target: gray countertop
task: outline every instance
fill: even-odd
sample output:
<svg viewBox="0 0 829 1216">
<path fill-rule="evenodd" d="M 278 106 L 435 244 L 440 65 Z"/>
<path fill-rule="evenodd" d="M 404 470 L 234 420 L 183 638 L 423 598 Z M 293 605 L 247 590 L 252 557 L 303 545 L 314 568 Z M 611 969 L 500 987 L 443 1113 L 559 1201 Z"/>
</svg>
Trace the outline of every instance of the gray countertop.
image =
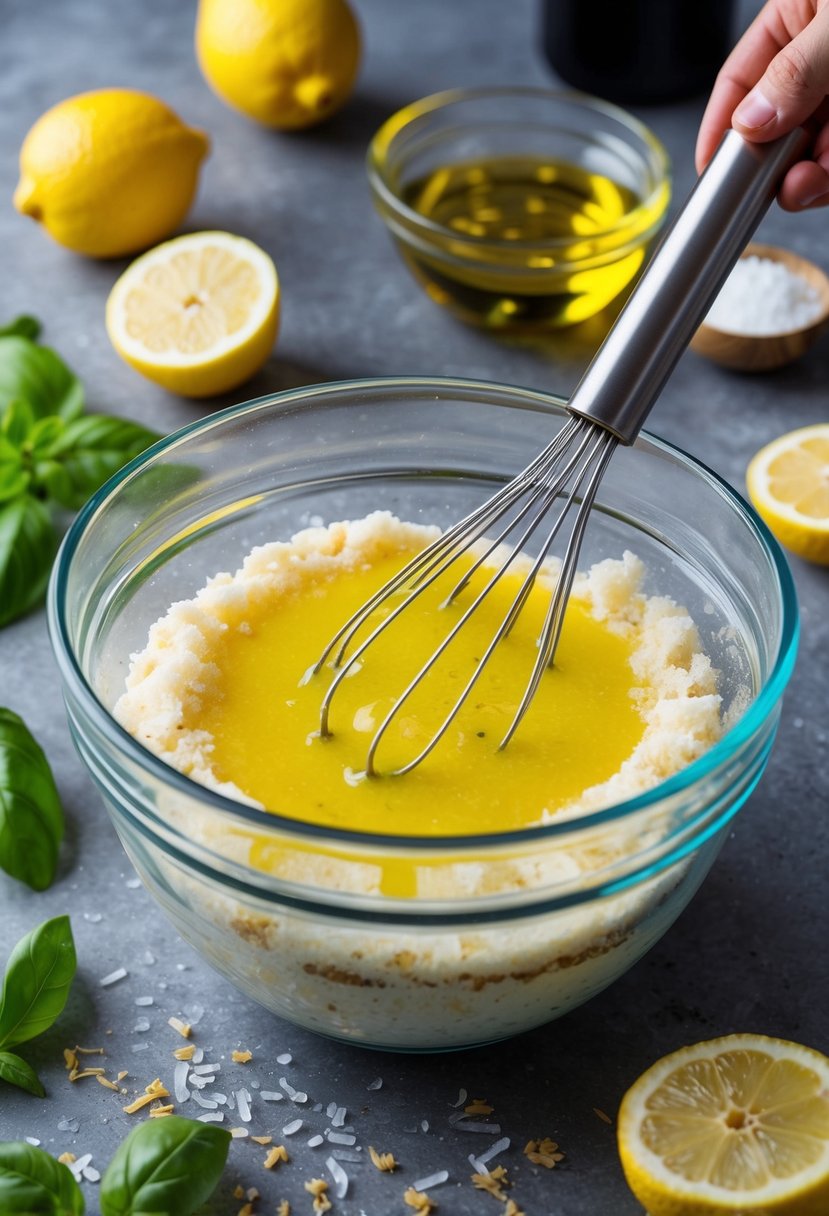
<svg viewBox="0 0 829 1216">
<path fill-rule="evenodd" d="M 545 344 L 504 341 L 464 328 L 429 302 L 401 265 L 370 205 L 362 164 L 366 142 L 379 122 L 408 100 L 453 85 L 551 82 L 536 49 L 533 3 L 356 0 L 367 47 L 359 85 L 349 107 L 325 126 L 293 137 L 267 133 L 224 107 L 206 88 L 191 53 L 193 5 L 154 1 L 48 0 L 38 4 L 4 0 L 0 76 L 0 235 L 3 269 L 2 320 L 24 310 L 42 317 L 45 337 L 83 378 L 91 405 L 169 432 L 222 404 L 305 383 L 377 374 L 452 374 L 488 378 L 568 393 L 600 337 L 606 318 L 560 333 Z M 24 1050 L 47 1086 L 46 1101 L 0 1087 L 0 1139 L 35 1136 L 49 1152 L 90 1153 L 101 1172 L 131 1124 L 118 1097 L 89 1081 L 68 1085 L 60 1049 L 103 1042 L 113 1067 L 128 1069 L 134 1089 L 169 1071 L 170 1014 L 198 1015 L 198 1042 L 229 1071 L 228 1053 L 241 1043 L 255 1053 L 244 1079 L 273 1090 L 281 1076 L 310 1095 L 305 1129 L 291 1141 L 294 1161 L 272 1176 L 260 1166 L 264 1149 L 237 1141 L 210 1213 L 236 1212 L 235 1185 L 260 1187 L 265 1213 L 284 1195 L 300 1214 L 311 1209 L 301 1181 L 324 1172 L 325 1149 L 307 1148 L 308 1133 L 324 1126 L 328 1102 L 345 1106 L 359 1144 L 392 1151 L 404 1165 L 394 1184 L 364 1163 L 346 1164 L 351 1190 L 335 1211 L 350 1216 L 401 1211 L 403 1185 L 445 1167 L 451 1180 L 433 1193 L 446 1216 L 497 1209 L 493 1201 L 471 1190 L 467 1155 L 481 1146 L 447 1123 L 460 1090 L 488 1099 L 512 1147 L 500 1159 L 511 1168 L 514 1198 L 529 1216 L 634 1216 L 640 1209 L 623 1182 L 613 1129 L 593 1108 L 614 1116 L 626 1086 L 657 1057 L 681 1045 L 737 1030 L 765 1032 L 828 1049 L 829 1027 L 825 878 L 829 799 L 826 677 L 829 631 L 827 572 L 792 559 L 804 623 L 801 651 L 768 772 L 740 814 L 703 889 L 663 940 L 611 989 L 557 1023 L 502 1045 L 445 1056 L 380 1055 L 326 1041 L 279 1021 L 236 992 L 181 942 L 135 876 L 69 739 L 42 610 L 0 633 L 0 702 L 22 714 L 51 759 L 70 824 L 57 882 L 40 895 L 0 874 L 0 959 L 23 933 L 49 916 L 71 912 L 80 967 L 67 1009 L 54 1027 Z M 10 208 L 18 147 L 27 128 L 47 106 L 75 92 L 115 83 L 146 88 L 168 100 L 185 119 L 210 131 L 214 144 L 188 228 L 223 228 L 255 239 L 275 256 L 283 285 L 284 321 L 276 350 L 263 371 L 239 393 L 207 406 L 174 398 L 140 378 L 116 358 L 103 331 L 103 301 L 122 264 L 88 262 L 58 247 Z M 825 342 L 795 366 L 772 375 L 741 379 L 686 354 L 653 416 L 653 429 L 691 451 L 741 489 L 748 459 L 760 445 L 792 427 L 828 419 L 829 343 Z M 702 103 L 698 101 L 641 112 L 667 146 L 675 165 L 676 197 L 693 181 L 692 148 Z M 795 218 L 773 210 L 760 236 L 809 256 L 829 269 L 826 211 Z M 531 1166 L 520 1152 L 528 1138 L 556 1138 L 567 1157 L 553 1172 Z M 278 1131 L 289 1116 L 265 1116 L 261 1102 L 250 1132 Z M 129 975 L 107 989 L 99 978 L 123 965 Z M 84 1183 L 89 1212 L 98 1211 L 94 1184 Z"/>
</svg>

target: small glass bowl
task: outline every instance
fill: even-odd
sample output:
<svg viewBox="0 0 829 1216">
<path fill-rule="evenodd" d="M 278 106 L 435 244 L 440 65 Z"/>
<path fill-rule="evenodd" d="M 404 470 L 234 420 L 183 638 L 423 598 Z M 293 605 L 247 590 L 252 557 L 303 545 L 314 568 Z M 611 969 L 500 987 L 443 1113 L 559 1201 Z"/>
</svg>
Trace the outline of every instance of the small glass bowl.
<svg viewBox="0 0 829 1216">
<path fill-rule="evenodd" d="M 430 296 L 464 320 L 486 328 L 521 332 L 542 331 L 583 321 L 601 310 L 631 283 L 665 218 L 670 198 L 669 162 L 663 146 L 643 124 L 622 109 L 585 95 L 519 88 L 449 90 L 415 102 L 388 119 L 373 138 L 368 151 L 368 173 L 374 201 L 408 267 Z"/>
<path fill-rule="evenodd" d="M 769 754 L 796 648 L 797 610 L 791 577 L 780 550 L 751 509 L 734 491 L 689 457 L 651 436 L 617 452 L 605 475 L 585 538 L 584 565 L 632 549 L 647 566 L 646 593 L 672 595 L 697 621 L 703 646 L 719 670 L 724 709 L 732 724 L 719 743 L 668 781 L 633 799 L 584 816 L 518 831 L 450 838 L 416 838 L 319 827 L 240 804 L 195 783 L 148 751 L 112 717 L 133 652 L 144 648 L 150 626 L 174 601 L 190 597 L 217 571 L 236 569 L 253 545 L 288 538 L 311 520 L 358 518 L 381 506 L 415 522 L 446 526 L 479 504 L 543 448 L 566 415 L 561 401 L 541 393 L 470 381 L 414 378 L 303 387 L 214 414 L 167 438 L 119 472 L 81 511 L 63 543 L 49 588 L 49 623 L 73 737 L 135 867 L 183 937 L 239 988 L 282 1017 L 318 1032 L 367 1046 L 432 1051 L 484 1043 L 541 1025 L 588 999 L 625 971 L 661 936 L 690 899 L 716 855 L 727 825 L 759 779 Z M 408 875 L 409 898 L 383 894 L 388 864 Z"/>
</svg>

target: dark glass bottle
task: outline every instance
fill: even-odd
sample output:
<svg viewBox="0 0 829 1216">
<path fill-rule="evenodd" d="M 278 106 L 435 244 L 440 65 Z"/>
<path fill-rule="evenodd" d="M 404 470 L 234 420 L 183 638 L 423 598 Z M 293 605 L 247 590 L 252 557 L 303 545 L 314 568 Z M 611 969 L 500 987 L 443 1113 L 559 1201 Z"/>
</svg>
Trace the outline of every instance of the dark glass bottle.
<svg viewBox="0 0 829 1216">
<path fill-rule="evenodd" d="M 653 103 L 677 100 L 709 90 L 732 45 L 733 0 L 542 0 L 542 36 L 544 51 L 551 66 L 564 81 L 580 90 L 621 103 Z"/>
</svg>

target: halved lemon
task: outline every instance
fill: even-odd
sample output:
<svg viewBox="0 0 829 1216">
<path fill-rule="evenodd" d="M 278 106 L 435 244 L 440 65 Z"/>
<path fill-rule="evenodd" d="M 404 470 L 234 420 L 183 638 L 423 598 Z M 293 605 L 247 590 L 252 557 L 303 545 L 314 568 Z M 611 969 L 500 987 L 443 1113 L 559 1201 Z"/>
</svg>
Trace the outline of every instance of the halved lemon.
<svg viewBox="0 0 829 1216">
<path fill-rule="evenodd" d="M 760 450 L 749 465 L 746 476 L 749 495 L 758 512 L 778 539 L 785 547 L 806 560 L 820 564 L 829 564 L 829 422 L 797 429 L 784 435 Z"/>
<path fill-rule="evenodd" d="M 279 286 L 275 266 L 269 255 L 248 239 L 217 231 L 189 234 L 161 244 L 134 261 L 116 282 L 107 301 L 105 326 L 118 355 L 142 374 L 171 391 L 190 397 L 210 396 L 230 390 L 247 380 L 267 360 L 277 333 L 279 313 Z"/>
<path fill-rule="evenodd" d="M 825 1216 L 829 1211 L 829 1058 L 792 1042 L 742 1033 L 681 1049 L 657 1062 L 636 1081 L 622 1100 L 618 1124 L 619 1151 L 628 1184 L 651 1216 Z"/>
</svg>

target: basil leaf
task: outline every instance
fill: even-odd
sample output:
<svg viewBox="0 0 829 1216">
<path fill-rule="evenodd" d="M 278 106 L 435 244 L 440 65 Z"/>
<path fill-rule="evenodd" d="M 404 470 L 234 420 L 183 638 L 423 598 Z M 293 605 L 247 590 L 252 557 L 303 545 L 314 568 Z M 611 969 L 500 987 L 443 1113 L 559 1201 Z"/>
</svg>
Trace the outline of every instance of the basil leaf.
<svg viewBox="0 0 829 1216">
<path fill-rule="evenodd" d="M 7 502 L 24 494 L 30 482 L 30 474 L 24 466 L 20 449 L 0 433 L 0 503 Z"/>
<path fill-rule="evenodd" d="M 23 937 L 14 948 L 7 964 L 0 1006 L 0 1047 L 10 1047 L 28 1040 L 48 1029 L 63 1010 L 76 969 L 76 957 L 69 917 L 64 915 L 47 921 Z"/>
<path fill-rule="evenodd" d="M 0 628 L 25 613 L 41 600 L 47 584 L 53 559 L 57 550 L 58 538 L 48 510 L 44 504 L 28 493 L 0 505 Z"/>
<path fill-rule="evenodd" d="M 81 1190 L 67 1166 L 57 1161 L 42 1149 L 23 1142 L 0 1142 L 0 1212 L 7 1216 L 83 1216 L 85 1205 Z"/>
<path fill-rule="evenodd" d="M 64 819 L 59 796 L 50 767 L 44 753 L 21 718 L 10 710 L 0 707 L 0 868 L 36 890 L 44 890 L 53 882 L 64 825 Z"/>
<path fill-rule="evenodd" d="M 90 414 L 69 422 L 52 443 L 39 447 L 39 453 L 51 463 L 58 462 L 64 470 L 65 479 L 61 480 L 53 474 L 44 477 L 43 483 L 60 504 L 71 509 L 76 509 L 83 505 L 87 498 L 127 462 L 142 452 L 159 438 L 156 433 L 128 420 L 104 415 Z M 38 471 L 36 466 L 36 476 L 48 474 L 48 470 Z"/>
<path fill-rule="evenodd" d="M 10 402 L 3 413 L 0 428 L 6 440 L 16 448 L 20 448 L 28 437 L 34 424 L 34 417 L 31 407 L 23 400 L 15 399 Z"/>
<path fill-rule="evenodd" d="M 231 1137 L 228 1130 L 172 1115 L 154 1122 L 148 1121 L 136 1127 L 119 1147 L 101 1181 L 100 1202 L 102 1216 L 188 1216 L 211 1195 L 218 1182 L 225 1164 Z"/>
<path fill-rule="evenodd" d="M 22 399 L 30 405 L 35 419 L 56 413 L 68 421 L 78 417 L 84 409 L 84 394 L 80 382 L 54 351 L 46 347 L 40 346 L 24 336 L 0 336 L 0 411 L 15 399 Z"/>
<path fill-rule="evenodd" d="M 23 314 L 5 326 L 0 327 L 0 336 L 19 336 L 36 341 L 41 331 L 41 324 L 35 317 Z"/>
<path fill-rule="evenodd" d="M 17 1087 L 25 1090 L 41 1098 L 45 1097 L 45 1091 L 34 1070 L 28 1063 L 18 1056 L 9 1052 L 0 1051 L 0 1078 Z"/>
</svg>

